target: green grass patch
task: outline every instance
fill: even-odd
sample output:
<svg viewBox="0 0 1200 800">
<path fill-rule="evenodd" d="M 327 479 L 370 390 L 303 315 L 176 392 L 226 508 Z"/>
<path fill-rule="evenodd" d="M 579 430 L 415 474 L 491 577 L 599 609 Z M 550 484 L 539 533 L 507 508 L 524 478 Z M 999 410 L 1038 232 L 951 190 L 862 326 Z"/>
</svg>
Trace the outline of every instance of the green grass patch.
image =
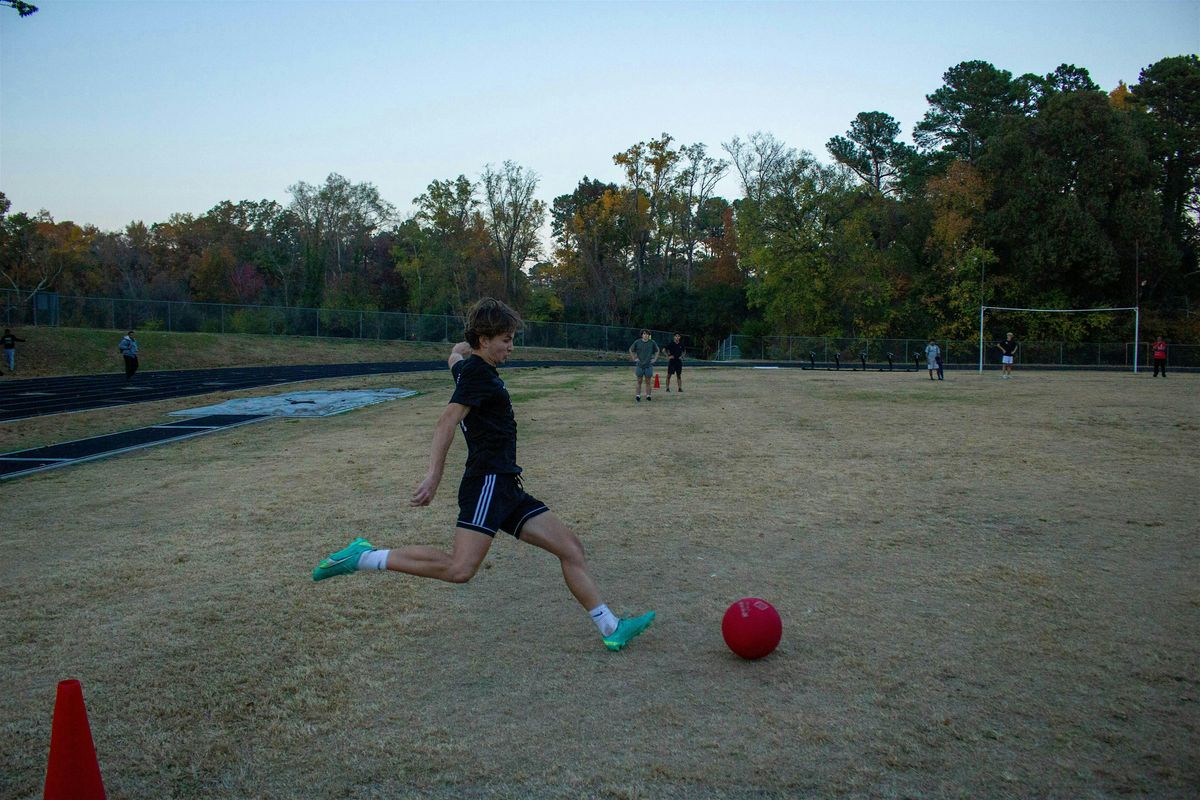
<svg viewBox="0 0 1200 800">
<path fill-rule="evenodd" d="M 144 331 L 136 334 L 140 352 L 139 358 L 142 371 L 253 366 L 446 359 L 451 344 L 437 343 L 242 334 L 186 333 Z M 17 377 L 38 377 L 123 372 L 123 363 L 117 347 L 125 331 L 66 328 L 22 328 L 15 333 L 27 341 L 17 346 Z M 513 357 L 517 359 L 576 360 L 597 360 L 597 352 L 542 348 L 518 348 Z M 618 353 L 610 356 L 618 361 Z"/>
</svg>

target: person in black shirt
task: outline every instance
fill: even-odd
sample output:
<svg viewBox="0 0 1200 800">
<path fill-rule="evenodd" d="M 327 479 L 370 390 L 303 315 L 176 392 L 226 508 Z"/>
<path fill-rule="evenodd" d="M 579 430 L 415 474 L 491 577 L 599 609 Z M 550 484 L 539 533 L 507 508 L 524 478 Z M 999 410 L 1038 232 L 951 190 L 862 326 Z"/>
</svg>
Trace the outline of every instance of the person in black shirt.
<svg viewBox="0 0 1200 800">
<path fill-rule="evenodd" d="M 1002 378 L 1011 378 L 1012 374 L 1012 369 L 1018 348 L 1018 343 L 1015 339 L 1013 333 L 1009 332 L 1006 336 L 1006 340 L 996 345 L 1002 352 Z"/>
<path fill-rule="evenodd" d="M 314 582 L 362 570 L 387 570 L 463 584 L 474 576 L 487 553 L 498 529 L 558 556 L 566 584 L 578 602 L 588 611 L 609 650 L 620 650 L 650 625 L 656 614 L 652 611 L 635 618 L 618 619 L 601 600 L 599 590 L 589 574 L 582 542 L 545 504 L 525 492 L 516 460 L 517 426 L 509 395 L 497 369 L 513 351 L 513 337 L 521 322 L 515 311 L 496 299 L 484 298 L 469 311 L 465 341 L 455 345 L 448 360 L 456 385 L 452 397 L 436 424 L 428 472 L 415 491 L 409 505 L 416 507 L 429 505 L 437 493 L 456 428 L 462 429 L 468 448 L 466 467 L 458 492 L 459 510 L 452 552 L 424 546 L 409 546 L 393 550 L 379 549 L 361 537 L 321 561 L 313 571 Z"/>
<path fill-rule="evenodd" d="M 9 328 L 5 328 L 3 336 L 0 336 L 0 344 L 2 346 L 5 362 L 10 372 L 15 372 L 15 343 L 20 342 L 24 343 L 26 340 L 16 337 Z"/>
<path fill-rule="evenodd" d="M 670 392 L 671 375 L 675 374 L 676 378 L 678 392 L 682 393 L 682 357 L 684 353 L 684 349 L 681 343 L 681 335 L 677 333 L 673 335 L 673 341 L 667 345 L 665 349 L 669 354 L 666 387 L 666 391 Z"/>
</svg>

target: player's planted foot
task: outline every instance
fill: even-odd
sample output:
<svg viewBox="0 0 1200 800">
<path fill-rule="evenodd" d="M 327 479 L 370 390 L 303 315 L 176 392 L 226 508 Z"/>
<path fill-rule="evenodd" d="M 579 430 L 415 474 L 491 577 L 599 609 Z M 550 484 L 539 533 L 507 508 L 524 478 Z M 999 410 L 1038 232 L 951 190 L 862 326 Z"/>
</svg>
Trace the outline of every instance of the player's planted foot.
<svg viewBox="0 0 1200 800">
<path fill-rule="evenodd" d="M 641 401 L 641 396 L 639 395 L 638 394 L 635 398 L 636 401 L 640 403 Z"/>
<path fill-rule="evenodd" d="M 638 617 L 619 620 L 617 629 L 604 638 L 604 644 L 610 651 L 618 651 L 625 647 L 630 641 L 648 628 L 655 618 L 655 612 L 651 611 Z"/>
<path fill-rule="evenodd" d="M 331 554 L 320 562 L 313 571 L 312 576 L 314 582 L 356 571 L 359 558 L 363 553 L 374 549 L 370 542 L 364 538 L 360 537 L 350 542 L 346 548 Z"/>
</svg>

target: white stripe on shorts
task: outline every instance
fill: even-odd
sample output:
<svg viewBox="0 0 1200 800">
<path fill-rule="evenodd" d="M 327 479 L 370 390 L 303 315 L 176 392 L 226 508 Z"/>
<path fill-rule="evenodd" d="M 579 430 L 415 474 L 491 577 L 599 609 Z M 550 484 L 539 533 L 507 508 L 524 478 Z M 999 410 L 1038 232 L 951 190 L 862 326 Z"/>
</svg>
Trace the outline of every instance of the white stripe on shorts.
<svg viewBox="0 0 1200 800">
<path fill-rule="evenodd" d="M 481 527 L 484 527 L 491 500 L 496 478 L 496 474 L 486 476 L 482 487 L 475 514 L 471 524 Z"/>
</svg>

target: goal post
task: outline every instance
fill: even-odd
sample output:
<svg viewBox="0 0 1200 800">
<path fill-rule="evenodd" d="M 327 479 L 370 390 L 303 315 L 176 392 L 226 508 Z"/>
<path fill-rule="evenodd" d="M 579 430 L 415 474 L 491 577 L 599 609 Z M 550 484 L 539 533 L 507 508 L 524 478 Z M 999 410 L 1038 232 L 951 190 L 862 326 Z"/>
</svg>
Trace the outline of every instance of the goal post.
<svg viewBox="0 0 1200 800">
<path fill-rule="evenodd" d="M 1134 312 L 1133 373 L 1138 373 L 1140 317 L 1139 307 L 1088 308 L 1080 309 L 1018 308 L 981 305 L 979 321 L 979 358 L 978 371 L 982 374 L 984 367 L 984 322 L 985 312 L 989 310 L 1044 313 L 1089 313 L 1130 311 Z"/>
</svg>

